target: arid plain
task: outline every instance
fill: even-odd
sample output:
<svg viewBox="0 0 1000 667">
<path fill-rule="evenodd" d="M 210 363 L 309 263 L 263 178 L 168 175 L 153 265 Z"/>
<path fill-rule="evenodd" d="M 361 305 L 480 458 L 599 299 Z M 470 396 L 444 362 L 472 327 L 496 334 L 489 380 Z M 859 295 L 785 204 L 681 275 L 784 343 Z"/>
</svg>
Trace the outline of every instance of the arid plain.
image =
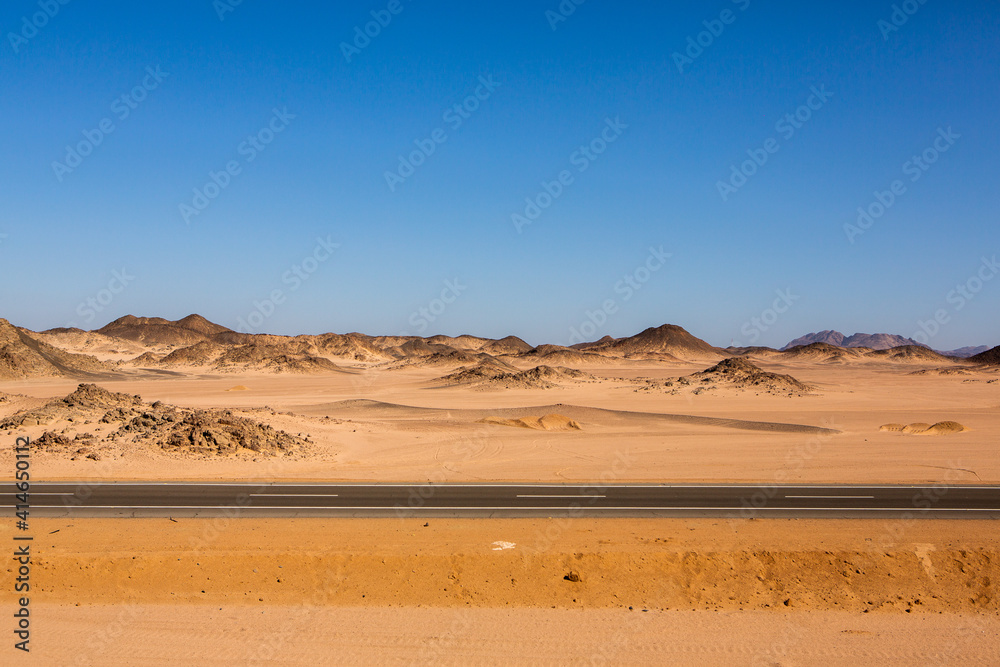
<svg viewBox="0 0 1000 667">
<path fill-rule="evenodd" d="M 574 346 L 531 345 L 517 338 L 247 335 L 192 316 L 179 321 L 124 317 L 97 331 L 27 331 L 0 320 L 0 437 L 33 439 L 32 472 L 38 480 L 383 481 L 414 483 L 522 481 L 591 483 L 668 482 L 975 484 L 1000 484 L 1000 367 L 996 349 L 965 360 L 911 345 L 882 350 L 813 344 L 786 349 L 714 347 L 675 325 L 652 328 L 633 336 Z M 400 628 L 400 662 L 446 645 L 426 658 L 491 662 L 478 626 L 511 607 L 537 609 L 539 627 L 621 627 L 621 631 L 566 645 L 574 659 L 688 659 L 723 664 L 730 656 L 786 664 L 931 655 L 942 646 L 927 639 L 960 627 L 973 629 L 942 659 L 985 663 L 997 653 L 1000 540 L 993 521 L 682 519 L 430 519 L 387 519 L 44 519 L 50 542 L 40 543 L 41 598 L 67 633 L 83 631 L 73 605 L 88 606 L 92 618 L 118 618 L 108 605 L 128 603 L 138 618 L 210 618 L 230 629 L 218 645 L 188 627 L 188 641 L 245 661 L 263 655 L 235 626 L 258 628 L 261 614 L 286 618 L 294 606 L 312 631 L 344 622 L 344 613 Z M 717 633 L 711 649 L 682 648 L 667 632 L 616 645 L 614 637 L 634 631 L 636 612 L 657 623 Z M 303 665 L 329 645 L 285 642 L 272 661 Z M 521 648 L 513 635 L 491 637 L 496 652 L 542 647 L 532 630 Z M 917 614 L 927 626 L 926 644 L 911 645 L 903 614 Z M 346 634 L 329 639 L 359 663 L 374 647 L 351 646 Z M 127 664 L 129 652 L 112 636 L 102 646 L 113 663 Z M 816 624 L 845 627 L 814 644 L 801 639 Z M 763 625 L 774 635 L 764 649 L 748 647 Z M 731 614 L 732 630 L 719 634 L 717 614 Z M 0 464 L 13 469 L 12 450 L 4 447 Z M 490 546 L 498 540 L 517 545 L 499 554 Z M 147 629 L 151 658 L 159 640 Z"/>
</svg>

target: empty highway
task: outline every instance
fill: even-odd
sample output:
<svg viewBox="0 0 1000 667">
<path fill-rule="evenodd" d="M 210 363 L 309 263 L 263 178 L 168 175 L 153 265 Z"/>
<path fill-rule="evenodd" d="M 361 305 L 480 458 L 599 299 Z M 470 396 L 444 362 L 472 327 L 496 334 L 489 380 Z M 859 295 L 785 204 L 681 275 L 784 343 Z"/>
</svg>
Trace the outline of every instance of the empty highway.
<svg viewBox="0 0 1000 667">
<path fill-rule="evenodd" d="M 31 516 L 164 517 L 254 516 L 259 517 L 397 517 L 682 516 L 762 517 L 855 517 L 1000 518 L 1000 486 L 806 486 L 619 484 L 612 485 L 528 484 L 356 484 L 141 482 L 93 483 L 83 482 L 37 483 L 32 484 L 28 500 Z M 11 514 L 18 501 L 12 483 L 0 485 L 0 506 Z"/>
</svg>

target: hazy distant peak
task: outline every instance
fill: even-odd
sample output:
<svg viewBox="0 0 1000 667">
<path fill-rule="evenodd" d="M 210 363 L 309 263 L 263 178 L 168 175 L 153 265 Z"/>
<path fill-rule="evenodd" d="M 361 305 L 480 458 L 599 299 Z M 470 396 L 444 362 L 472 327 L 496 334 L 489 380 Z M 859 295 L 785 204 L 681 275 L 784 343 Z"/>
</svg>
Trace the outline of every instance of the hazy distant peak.
<svg viewBox="0 0 1000 667">
<path fill-rule="evenodd" d="M 827 330 L 819 332 L 808 334 L 798 338 L 790 342 L 782 348 L 783 351 L 795 347 L 809 345 L 815 343 L 822 343 L 842 347 L 845 339 L 844 334 L 833 330 Z"/>
<path fill-rule="evenodd" d="M 914 339 L 892 334 L 876 334 L 856 333 L 848 337 L 838 331 L 827 330 L 821 332 L 808 334 L 790 342 L 781 349 L 785 350 L 814 343 L 823 343 L 839 347 L 850 348 L 869 348 L 875 350 L 884 350 L 904 346 L 920 346 Z"/>
</svg>

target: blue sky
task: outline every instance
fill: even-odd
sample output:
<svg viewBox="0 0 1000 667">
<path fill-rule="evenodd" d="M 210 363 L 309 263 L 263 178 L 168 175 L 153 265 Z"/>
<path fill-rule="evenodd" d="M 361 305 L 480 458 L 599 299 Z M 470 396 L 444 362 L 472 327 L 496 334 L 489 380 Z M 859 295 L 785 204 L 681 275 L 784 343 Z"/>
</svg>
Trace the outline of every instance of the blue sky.
<svg viewBox="0 0 1000 667">
<path fill-rule="evenodd" d="M 564 17 L 558 1 L 473 4 L 453 2 L 266 3 L 199 0 L 153 3 L 14 1 L 0 8 L 1 117 L 0 316 L 35 330 L 72 324 L 94 329 L 126 313 L 177 318 L 195 311 L 229 327 L 273 333 L 336 332 L 518 335 L 533 343 L 628 335 L 669 321 L 711 342 L 778 345 L 809 331 L 920 333 L 937 349 L 999 343 L 1000 277 L 990 261 L 1000 250 L 995 179 L 1000 151 L 1000 4 L 912 1 L 894 15 L 893 3 L 680 2 L 662 6 L 589 0 Z M 878 214 L 858 227 L 859 208 Z M 912 162 L 926 151 L 933 164 Z"/>
</svg>

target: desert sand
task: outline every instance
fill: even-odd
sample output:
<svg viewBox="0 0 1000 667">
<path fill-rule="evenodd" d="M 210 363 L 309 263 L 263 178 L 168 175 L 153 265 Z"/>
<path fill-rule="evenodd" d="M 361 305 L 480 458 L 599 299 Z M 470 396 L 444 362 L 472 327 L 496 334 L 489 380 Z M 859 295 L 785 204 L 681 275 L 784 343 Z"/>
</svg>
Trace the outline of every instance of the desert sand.
<svg viewBox="0 0 1000 667">
<path fill-rule="evenodd" d="M 88 665 L 129 666 L 137 664 L 216 664 L 310 666 L 335 660 L 340 665 L 662 664 L 728 667 L 732 665 L 825 665 L 851 667 L 867 664 L 910 666 L 915 664 L 993 666 L 1000 647 L 997 624 L 975 616 L 948 614 L 860 615 L 837 611 L 778 614 L 767 612 L 732 613 L 673 611 L 498 609 L 291 607 L 230 608 L 207 605 L 46 605 L 38 609 L 50 632 L 61 641 L 41 647 L 24 665 Z"/>
<path fill-rule="evenodd" d="M 36 605 L 37 649 L 33 664 L 145 664 L 198 657 L 212 663 L 315 665 L 335 655 L 346 664 L 509 664 L 512 659 L 537 663 L 828 664 L 887 663 L 992 664 L 1000 647 L 1000 615 L 995 590 L 1000 550 L 990 521 L 864 521 L 665 519 L 604 520 L 556 518 L 531 520 L 269 520 L 259 519 L 39 520 Z"/>
<path fill-rule="evenodd" d="M 325 375 L 247 375 L 219 377 L 192 373 L 181 376 L 96 380 L 102 388 L 189 409 L 227 410 L 311 442 L 285 456 L 185 457 L 155 447 L 98 446 L 99 461 L 67 455 L 77 451 L 39 452 L 33 465 L 47 479 L 238 479 L 440 481 L 514 480 L 537 481 L 587 481 L 601 478 L 622 454 L 631 462 L 624 470 L 616 466 L 619 481 L 783 481 L 811 483 L 915 483 L 919 482 L 988 483 L 1000 482 L 1000 387 L 1000 372 L 978 371 L 973 375 L 912 374 L 920 366 L 883 364 L 826 365 L 759 360 L 754 363 L 769 372 L 790 375 L 813 388 L 810 392 L 792 396 L 721 386 L 701 392 L 679 391 L 676 379 L 704 371 L 705 365 L 649 362 L 624 367 L 603 365 L 586 371 L 599 380 L 565 384 L 551 389 L 523 388 L 478 392 L 461 386 L 440 386 L 438 368 L 368 369 Z M 0 391 L 19 395 L 0 403 L 0 420 L 73 393 L 80 381 L 63 377 L 0 382 Z M 64 420 L 0 432 L 10 437 L 25 434 L 37 439 L 48 431 L 74 438 L 78 433 L 109 431 L 96 414 L 90 425 Z M 578 423 L 580 428 L 563 431 L 505 428 L 482 420 L 545 416 L 558 414 Z M 954 421 L 966 430 L 919 438 L 881 427 L 890 424 L 934 424 Z M 780 429 L 758 427 L 749 422 L 783 423 Z M 5 448 L 0 466 L 12 456 Z"/>
<path fill-rule="evenodd" d="M 568 348 L 478 337 L 248 336 L 193 316 L 179 321 L 125 317 L 97 331 L 30 332 L 0 320 L 0 438 L 32 437 L 35 480 L 112 480 L 490 482 L 1000 483 L 1000 369 L 989 352 L 967 361 L 909 345 L 885 350 L 814 343 L 788 349 L 719 349 L 672 325 Z M 346 662 L 497 664 L 517 660 L 558 663 L 795 664 L 938 663 L 991 664 L 1000 650 L 999 541 L 993 521 L 708 519 L 493 519 L 269 520 L 233 516 L 214 519 L 36 519 L 37 622 L 40 664 L 87 664 L 92 651 L 104 664 L 163 663 L 185 656 L 252 664 L 313 664 L 334 653 Z M 0 465 L 13 469 L 13 451 L 3 447 Z"/>
</svg>

